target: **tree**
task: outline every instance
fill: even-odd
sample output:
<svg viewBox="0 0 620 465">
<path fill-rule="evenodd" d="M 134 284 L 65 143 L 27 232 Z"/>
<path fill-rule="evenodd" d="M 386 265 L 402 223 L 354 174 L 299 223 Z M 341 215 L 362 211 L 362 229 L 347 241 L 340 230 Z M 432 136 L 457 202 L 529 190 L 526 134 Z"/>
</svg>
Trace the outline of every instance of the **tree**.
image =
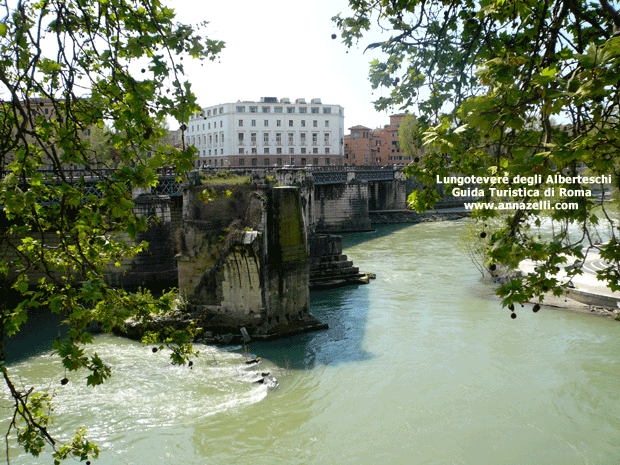
<svg viewBox="0 0 620 465">
<path fill-rule="evenodd" d="M 104 278 L 105 267 L 134 255 L 148 245 L 115 239 L 122 232 L 133 238 L 146 227 L 146 219 L 135 216 L 128 186 L 144 189 L 157 183 L 157 167 L 174 165 L 179 173 L 191 169 L 195 148 L 183 146 L 180 150 L 158 141 L 165 132 L 166 118 L 174 118 L 184 131 L 187 119 L 198 107 L 188 82 L 183 81 L 183 57 L 214 60 L 224 43 L 200 35 L 207 23 L 191 26 L 175 22 L 175 12 L 157 0 L 118 0 L 36 1 L 4 2 L 0 30 L 0 206 L 0 287 L 3 297 L 0 309 L 1 343 L 21 329 L 30 309 L 43 306 L 64 316 L 67 336 L 53 344 L 68 373 L 85 368 L 87 385 L 97 386 L 112 374 L 110 367 L 96 355 L 86 356 L 83 347 L 93 339 L 86 329 L 94 319 L 108 332 L 129 317 L 147 319 L 151 313 L 168 309 L 174 294 L 155 299 L 147 292 L 130 293 L 109 287 Z M 25 450 L 37 456 L 46 444 L 53 446 L 56 463 L 71 456 L 86 460 L 99 452 L 80 430 L 68 444 L 62 444 L 54 437 L 50 416 L 50 393 L 37 393 L 15 383 L 2 355 L 0 369 L 14 402 L 14 414 L 6 437 L 14 431 Z M 106 135 L 119 164 L 114 173 L 98 169 L 101 144 L 89 140 L 88 134 L 109 128 Z M 82 188 L 86 180 L 96 179 L 102 196 L 86 195 Z M 172 353 L 175 361 L 182 364 L 192 349 L 185 344 Z M 31 283 L 34 271 L 40 278 Z"/>
<path fill-rule="evenodd" d="M 615 188 L 619 182 L 617 159 L 620 143 L 620 130 L 617 117 L 620 101 L 620 15 L 609 2 L 563 0 L 541 1 L 520 0 L 444 1 L 404 0 L 363 0 L 350 2 L 351 15 L 334 17 L 346 45 L 351 46 L 376 24 L 388 38 L 368 45 L 367 49 L 381 49 L 384 58 L 372 60 L 369 77 L 374 87 L 383 86 L 392 89 L 389 95 L 374 102 L 377 109 L 413 107 L 430 126 L 423 138 L 427 149 L 422 163 L 409 165 L 407 173 L 418 178 L 427 188 L 411 197 L 412 205 L 420 211 L 433 205 L 438 198 L 435 187 L 447 176 L 495 176 L 499 179 L 478 179 L 487 196 L 498 193 L 525 208 L 510 211 L 499 230 L 489 233 L 486 265 L 514 266 L 527 258 L 540 263 L 535 272 L 511 280 L 497 289 L 506 307 L 534 299 L 541 301 L 546 290 L 559 295 L 564 287 L 556 275 L 560 265 L 566 264 L 569 277 L 582 273 L 582 264 L 589 251 L 597 249 L 609 265 L 597 275 L 613 290 L 620 290 L 620 244 L 617 221 L 591 190 L 605 188 L 601 175 L 609 175 Z M 579 232 L 579 238 L 564 228 L 542 241 L 531 230 L 542 222 L 545 212 L 555 221 L 570 225 Z M 608 221 L 612 235 L 606 244 L 596 244 L 589 226 Z M 482 223 L 498 214 L 498 210 L 482 205 L 472 215 Z M 539 201 L 550 186 L 561 201 L 550 207 Z M 585 167 L 593 179 L 578 177 Z M 553 116 L 560 124 L 552 124 Z"/>
</svg>

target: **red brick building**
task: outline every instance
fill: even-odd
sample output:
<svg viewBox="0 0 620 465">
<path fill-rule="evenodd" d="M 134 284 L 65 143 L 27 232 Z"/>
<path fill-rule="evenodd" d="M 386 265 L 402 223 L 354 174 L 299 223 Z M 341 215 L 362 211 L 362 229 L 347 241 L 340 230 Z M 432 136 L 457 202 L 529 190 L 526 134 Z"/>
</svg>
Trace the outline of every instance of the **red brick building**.
<svg viewBox="0 0 620 465">
<path fill-rule="evenodd" d="M 345 135 L 344 139 L 345 143 L 345 158 L 344 163 L 347 165 L 374 165 L 378 166 L 393 165 L 408 165 L 411 161 L 411 156 L 408 156 L 401 152 L 399 141 L 399 129 L 401 121 L 405 118 L 406 114 L 402 113 L 390 116 L 390 124 L 380 128 L 372 130 L 364 126 L 359 125 L 349 128 L 350 134 Z"/>
</svg>

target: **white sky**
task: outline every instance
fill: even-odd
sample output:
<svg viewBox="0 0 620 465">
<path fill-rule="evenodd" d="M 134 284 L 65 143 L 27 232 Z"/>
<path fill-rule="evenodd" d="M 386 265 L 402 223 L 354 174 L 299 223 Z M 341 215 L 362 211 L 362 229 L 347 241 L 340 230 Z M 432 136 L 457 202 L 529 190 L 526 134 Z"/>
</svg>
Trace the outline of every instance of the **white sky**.
<svg viewBox="0 0 620 465">
<path fill-rule="evenodd" d="M 362 39 L 358 48 L 353 47 L 348 52 L 331 17 L 347 9 L 348 2 L 344 0 L 246 0 L 210 1 L 168 0 L 168 4 L 176 9 L 178 21 L 193 24 L 202 21 L 210 21 L 207 30 L 209 38 L 226 41 L 220 61 L 199 63 L 184 60 L 185 70 L 199 103 L 203 107 L 242 100 L 257 101 L 262 97 L 290 98 L 293 103 L 296 98 L 320 98 L 324 104 L 339 104 L 345 108 L 345 129 L 358 124 L 374 128 L 389 124 L 389 112 L 376 112 L 371 102 L 383 94 L 387 96 L 388 90 L 372 90 L 368 77 L 369 63 L 380 52 L 372 51 L 362 52 L 367 44 L 379 40 L 376 36 Z M 331 37 L 335 32 L 338 36 L 334 41 Z"/>
</svg>

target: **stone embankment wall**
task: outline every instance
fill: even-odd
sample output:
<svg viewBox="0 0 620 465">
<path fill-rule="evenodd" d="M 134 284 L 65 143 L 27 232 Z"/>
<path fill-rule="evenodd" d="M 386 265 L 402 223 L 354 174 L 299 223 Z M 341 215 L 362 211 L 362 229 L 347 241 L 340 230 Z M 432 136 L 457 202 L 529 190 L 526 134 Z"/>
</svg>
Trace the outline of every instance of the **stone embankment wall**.
<svg viewBox="0 0 620 465">
<path fill-rule="evenodd" d="M 302 212 L 301 199 L 297 188 L 249 184 L 219 187 L 218 199 L 206 202 L 201 199 L 201 186 L 185 194 L 184 223 L 177 236 L 179 250 L 178 261 L 179 289 L 188 302 L 188 309 L 199 326 L 209 333 L 238 333 L 243 326 L 252 337 L 269 337 L 325 327 L 309 313 L 309 266 L 305 227 Z M 224 195 L 225 190 L 232 190 L 231 196 Z"/>
</svg>

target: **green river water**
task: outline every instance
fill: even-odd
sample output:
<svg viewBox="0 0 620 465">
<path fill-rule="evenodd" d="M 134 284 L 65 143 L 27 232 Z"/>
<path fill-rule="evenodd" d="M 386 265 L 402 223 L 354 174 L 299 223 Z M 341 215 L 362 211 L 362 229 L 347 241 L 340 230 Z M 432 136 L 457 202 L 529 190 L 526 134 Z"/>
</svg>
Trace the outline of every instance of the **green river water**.
<svg viewBox="0 0 620 465">
<path fill-rule="evenodd" d="M 56 390 L 57 427 L 68 434 L 83 425 L 103 449 L 99 460 L 92 462 L 109 465 L 278 464 L 616 464 L 620 462 L 620 322 L 589 315 L 545 309 L 535 315 L 527 305 L 514 321 L 492 296 L 492 286 L 482 282 L 468 257 L 458 252 L 456 245 L 464 223 L 446 222 L 381 228 L 374 232 L 345 236 L 345 252 L 362 270 L 375 272 L 378 278 L 367 285 L 312 293 L 312 312 L 331 329 L 270 343 L 250 343 L 249 352 L 264 358 L 259 368 L 245 365 L 242 347 L 215 348 L 202 345 L 193 369 L 171 366 L 163 354 L 134 342 L 115 337 L 97 336 L 94 350 L 113 367 L 113 379 L 94 390 L 73 375 L 67 387 L 59 384 L 64 375 L 60 362 L 48 352 L 25 359 L 11 366 L 25 384 Z M 279 379 L 280 387 L 273 390 L 251 382 L 268 370 Z M 53 463 L 49 456 L 37 459 L 22 455 L 14 446 L 11 464 Z"/>
</svg>

